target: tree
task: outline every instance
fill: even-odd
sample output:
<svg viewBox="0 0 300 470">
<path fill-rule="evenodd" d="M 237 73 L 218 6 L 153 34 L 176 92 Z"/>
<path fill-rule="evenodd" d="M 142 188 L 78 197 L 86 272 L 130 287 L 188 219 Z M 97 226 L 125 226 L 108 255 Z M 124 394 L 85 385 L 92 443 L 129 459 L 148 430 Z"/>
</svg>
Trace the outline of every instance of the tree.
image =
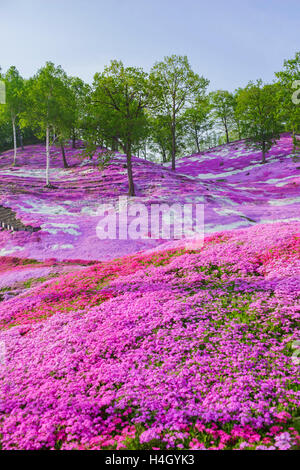
<svg viewBox="0 0 300 470">
<path fill-rule="evenodd" d="M 10 119 L 13 131 L 13 142 L 14 150 L 13 165 L 17 164 L 16 163 L 17 153 L 17 120 L 21 113 L 24 108 L 24 80 L 20 75 L 16 67 L 12 66 L 7 71 L 4 78 L 6 90 L 6 105 L 5 103 L 6 112 Z"/>
<path fill-rule="evenodd" d="M 70 104 L 70 110 L 72 114 L 72 118 L 70 124 L 70 136 L 72 140 L 72 148 L 76 149 L 76 140 L 80 135 L 80 129 L 84 115 L 86 100 L 86 98 L 90 92 L 90 87 L 84 81 L 77 77 L 69 77 L 67 83 L 72 97 L 72 101 Z"/>
<path fill-rule="evenodd" d="M 172 149 L 172 138 L 170 122 L 169 116 L 161 115 L 154 116 L 149 116 L 149 129 L 150 131 L 149 148 L 157 154 L 158 152 L 161 156 L 162 164 L 171 161 Z M 176 134 L 176 152 L 177 156 L 183 155 L 186 150 L 186 131 L 185 126 L 184 115 L 183 114 L 177 119 Z"/>
<path fill-rule="evenodd" d="M 234 138 L 238 138 L 238 140 L 241 140 L 243 136 L 242 133 L 242 127 L 239 113 L 238 108 L 238 98 L 240 94 L 243 90 L 243 88 L 237 88 L 233 94 L 233 114 L 232 123 L 233 127 L 232 129 L 232 133 L 234 136 Z"/>
<path fill-rule="evenodd" d="M 278 104 L 277 95 L 278 87 L 274 84 L 263 85 L 262 80 L 258 80 L 256 83 L 250 82 L 246 88 L 239 93 L 237 108 L 241 121 L 242 132 L 246 136 L 248 145 L 254 146 L 262 151 L 262 163 L 266 163 L 266 154 L 280 137 L 280 132 L 282 128 L 281 122 L 278 113 Z"/>
<path fill-rule="evenodd" d="M 155 152 L 160 152 L 162 159 L 162 163 L 165 163 L 170 160 L 171 154 L 171 137 L 170 126 L 168 116 L 157 115 L 153 117 L 151 116 L 149 117 L 150 137 L 150 148 Z"/>
<path fill-rule="evenodd" d="M 295 149 L 297 146 L 296 136 L 295 134 L 300 132 L 300 103 L 298 98 L 300 87 L 300 52 L 297 52 L 294 59 L 284 61 L 284 65 L 283 70 L 275 74 L 278 80 L 279 87 L 278 92 L 280 103 L 280 114 L 285 125 L 286 130 L 292 133 L 294 145 Z"/>
<path fill-rule="evenodd" d="M 141 140 L 145 138 L 147 130 L 147 122 L 145 110 L 148 102 L 148 81 L 147 76 L 142 69 L 133 67 L 125 67 L 121 61 L 112 61 L 110 66 L 104 68 L 104 73 L 96 73 L 94 77 L 93 90 L 91 101 L 98 123 L 97 128 L 97 136 L 107 141 L 111 141 L 115 140 L 122 148 L 127 157 L 128 189 L 128 195 L 133 196 L 135 195 L 132 167 L 132 147 Z"/>
<path fill-rule="evenodd" d="M 191 141 L 192 153 L 195 149 L 198 153 L 201 151 L 201 143 L 204 142 L 204 133 L 206 133 L 213 127 L 213 122 L 211 116 L 211 105 L 207 96 L 197 98 L 193 106 L 189 108 L 187 108 L 184 114 L 184 118 L 185 130 L 189 140 Z"/>
<path fill-rule="evenodd" d="M 6 101 L 5 84 L 4 78 L 1 71 L 2 70 L 0 66 L 0 105 L 4 105 Z"/>
<path fill-rule="evenodd" d="M 3 106 L 0 105 L 0 152 L 1 152 L 8 149 L 12 147 L 11 126 L 11 124 L 9 120 L 8 120 Z"/>
<path fill-rule="evenodd" d="M 224 128 L 226 139 L 226 143 L 229 143 L 229 132 L 234 116 L 234 98 L 233 94 L 225 90 L 218 90 L 210 94 L 211 102 L 213 109 L 213 115 L 220 123 Z"/>
<path fill-rule="evenodd" d="M 181 56 L 173 55 L 169 57 L 165 57 L 163 61 L 156 63 L 153 67 L 150 74 L 152 105 L 155 113 L 159 115 L 164 116 L 168 119 L 171 135 L 171 149 L 172 169 L 175 170 L 175 162 L 177 150 L 177 137 L 176 133 L 180 116 L 188 104 L 192 105 L 197 97 L 203 95 L 209 83 L 207 79 L 193 72 L 186 56 Z"/>
<path fill-rule="evenodd" d="M 68 168 L 69 166 L 66 158 L 65 149 L 65 145 L 69 140 L 71 136 L 72 139 L 72 147 L 76 149 L 76 138 L 79 134 L 79 128 L 81 124 L 82 115 L 84 111 L 84 103 L 89 87 L 80 79 L 76 77 L 67 77 L 64 73 L 61 78 L 64 92 L 61 96 L 59 104 L 60 106 L 60 110 L 53 122 L 56 135 L 56 141 L 61 150 L 63 160 L 64 168 Z"/>
<path fill-rule="evenodd" d="M 53 188 L 49 178 L 50 162 L 50 147 L 60 134 L 68 107 L 68 97 L 67 76 L 60 66 L 56 67 L 53 63 L 47 62 L 45 66 L 39 70 L 35 76 L 28 80 L 26 88 L 26 98 L 27 96 L 26 110 L 22 113 L 21 126 L 31 125 L 35 131 L 38 137 L 46 139 L 46 187 Z M 52 137 L 52 142 L 49 141 Z"/>
</svg>

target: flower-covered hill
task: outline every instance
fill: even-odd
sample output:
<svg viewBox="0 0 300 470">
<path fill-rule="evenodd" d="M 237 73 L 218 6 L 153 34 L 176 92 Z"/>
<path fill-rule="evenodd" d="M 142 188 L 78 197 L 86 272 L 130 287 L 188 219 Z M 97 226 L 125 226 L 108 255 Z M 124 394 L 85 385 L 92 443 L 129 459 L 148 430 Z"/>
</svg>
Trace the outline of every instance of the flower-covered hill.
<svg viewBox="0 0 300 470">
<path fill-rule="evenodd" d="M 126 156 L 118 154 L 114 157 L 107 168 L 101 171 L 81 157 L 82 149 L 66 148 L 66 156 L 70 165 L 70 169 L 63 169 L 61 152 L 53 147 L 50 175 L 55 189 L 45 188 L 45 150 L 43 146 L 38 145 L 19 150 L 17 167 L 11 167 L 12 151 L 4 153 L 0 158 L 0 205 L 11 208 L 24 224 L 42 228 L 34 234 L 22 231 L 13 234 L 6 231 L 0 232 L 0 255 L 5 256 L 31 257 L 42 260 L 50 258 L 63 259 L 72 259 L 76 258 L 96 260 L 111 259 L 117 256 L 124 255 L 156 246 L 163 240 L 98 240 L 96 230 L 99 219 L 98 212 L 100 204 L 118 201 L 119 196 L 125 196 L 128 190 L 127 181 Z M 133 156 L 133 161 L 136 191 L 139 200 L 149 205 L 152 199 L 158 201 L 183 200 L 189 195 L 195 196 L 195 184 L 186 177 L 147 161 Z M 198 197 L 205 191 L 200 184 L 196 192 L 196 199 L 203 200 L 203 196 Z"/>
<path fill-rule="evenodd" d="M 31 259 L 1 256 L 0 259 L 0 301 L 5 300 L 20 294 L 25 290 L 29 289 L 38 284 L 65 273 L 77 271 L 81 270 L 86 266 L 95 264 L 95 261 L 74 260 L 68 260 L 58 261 L 54 258 L 43 261 L 39 261 Z"/>
<path fill-rule="evenodd" d="M 46 282 L 0 304 L 0 340 L 6 347 L 0 367 L 0 442 L 3 449 L 141 449 L 163 448 L 174 449 L 282 449 L 299 448 L 300 386 L 298 352 L 300 307 L 300 223 L 262 224 L 242 230 L 229 231 L 207 237 L 202 250 L 186 252 L 175 244 L 166 251 L 159 248 L 113 261 L 100 263 Z"/>
<path fill-rule="evenodd" d="M 220 146 L 201 153 L 185 157 L 177 161 L 177 171 L 189 177 L 192 181 L 205 183 L 210 186 L 209 199 L 206 204 L 206 231 L 210 232 L 250 225 L 257 223 L 266 223 L 283 220 L 290 221 L 299 220 L 300 214 L 300 156 L 293 154 L 292 140 L 290 134 L 283 134 L 277 144 L 268 152 L 266 164 L 261 165 L 261 152 L 246 147 L 242 141 Z"/>
<path fill-rule="evenodd" d="M 37 145 L 19 151 L 17 167 L 11 167 L 12 151 L 2 154 L 0 158 L 0 205 L 11 208 L 22 222 L 42 229 L 33 233 L 21 231 L 13 234 L 7 231 L 0 232 L 0 255 L 45 260 L 51 258 L 64 259 L 105 260 L 152 248 L 164 242 L 160 239 L 122 240 L 99 240 L 96 233 L 99 205 L 104 202 L 115 202 L 127 192 L 127 180 L 126 157 L 120 154 L 116 155 L 105 170 L 101 171 L 81 159 L 82 149 L 66 148 L 66 156 L 71 168 L 64 170 L 60 150 L 52 148 L 51 179 L 57 189 L 45 189 L 45 152 L 43 146 Z M 284 134 L 281 139 L 270 151 L 265 165 L 260 164 L 261 154 L 245 148 L 244 142 L 237 142 L 179 160 L 176 172 L 157 164 L 133 157 L 133 168 L 138 200 L 148 205 L 152 202 L 204 203 L 205 207 L 205 232 L 210 233 L 280 220 L 299 221 L 300 205 L 300 165 L 299 158 L 292 155 L 292 138 Z"/>
</svg>

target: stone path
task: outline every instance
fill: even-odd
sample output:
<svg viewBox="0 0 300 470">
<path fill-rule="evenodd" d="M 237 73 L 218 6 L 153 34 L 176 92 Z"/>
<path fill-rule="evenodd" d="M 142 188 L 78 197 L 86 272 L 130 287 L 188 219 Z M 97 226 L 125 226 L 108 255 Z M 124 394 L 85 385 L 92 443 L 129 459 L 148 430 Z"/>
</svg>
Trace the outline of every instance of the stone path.
<svg viewBox="0 0 300 470">
<path fill-rule="evenodd" d="M 25 231 L 34 232 L 40 230 L 40 227 L 34 227 L 30 225 L 24 225 L 20 220 L 16 218 L 16 213 L 9 208 L 2 206 L 0 206 L 0 227 L 5 230 L 18 231 Z"/>
</svg>

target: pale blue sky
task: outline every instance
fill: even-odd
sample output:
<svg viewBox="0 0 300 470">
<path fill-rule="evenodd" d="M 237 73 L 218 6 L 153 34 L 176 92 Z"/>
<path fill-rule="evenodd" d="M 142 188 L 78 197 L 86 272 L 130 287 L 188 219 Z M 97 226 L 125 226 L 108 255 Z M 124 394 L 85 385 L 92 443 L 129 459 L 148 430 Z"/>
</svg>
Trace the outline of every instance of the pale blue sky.
<svg viewBox="0 0 300 470">
<path fill-rule="evenodd" d="M 231 90 L 257 78 L 270 82 L 274 77 L 274 71 L 281 70 L 284 58 L 291 58 L 300 47 L 300 0 L 118 0 L 0 0 L 0 65 L 4 70 L 14 64 L 26 78 L 31 75 L 48 60 L 61 65 L 70 74 L 77 75 L 90 82 L 95 72 L 100 70 L 113 59 L 121 59 L 127 65 L 143 66 L 148 72 L 154 62 L 173 53 L 187 55 L 194 70 L 212 81 L 209 89 L 226 88 Z"/>
</svg>

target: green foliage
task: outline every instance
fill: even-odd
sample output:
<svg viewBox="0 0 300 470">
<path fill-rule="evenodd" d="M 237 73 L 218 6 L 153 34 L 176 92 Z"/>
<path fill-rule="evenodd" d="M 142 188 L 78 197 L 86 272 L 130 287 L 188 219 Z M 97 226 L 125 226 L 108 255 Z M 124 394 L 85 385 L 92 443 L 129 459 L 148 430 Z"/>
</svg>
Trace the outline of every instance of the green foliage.
<svg viewBox="0 0 300 470">
<path fill-rule="evenodd" d="M 20 114 L 24 108 L 25 104 L 24 89 L 24 81 L 15 66 L 11 66 L 7 71 L 4 77 L 5 89 L 5 103 L 2 107 L 2 118 L 4 121 L 10 121 L 12 127 L 12 131 L 14 151 L 14 157 L 13 164 L 16 165 L 17 149 L 17 143 L 16 128 L 17 124 Z"/>
<path fill-rule="evenodd" d="M 224 129 L 226 137 L 226 142 L 229 143 L 229 131 L 233 124 L 234 116 L 234 104 L 235 100 L 233 94 L 225 90 L 217 90 L 217 91 L 210 93 L 210 97 L 211 103 L 213 110 L 213 116 L 216 120 Z"/>
<path fill-rule="evenodd" d="M 6 104 L 5 103 L 6 99 L 5 86 L 4 78 L 1 72 L 1 66 L 0 69 L 0 105 Z"/>
<path fill-rule="evenodd" d="M 276 73 L 276 83 L 265 85 L 259 80 L 235 91 L 217 90 L 206 96 L 206 91 L 209 81 L 193 71 L 186 56 L 172 55 L 154 64 L 148 75 L 139 67 L 125 67 L 122 62 L 114 61 L 101 72 L 95 74 L 92 87 L 77 77 L 68 77 L 61 67 L 48 62 L 30 80 L 24 80 L 14 65 L 3 74 L 0 67 L 0 79 L 6 82 L 6 105 L 0 104 L 0 151 L 14 147 L 14 163 L 16 162 L 17 144 L 36 143 L 37 139 L 48 141 L 47 168 L 49 161 L 49 146 L 55 142 L 61 149 L 65 167 L 68 167 L 63 147 L 72 139 L 74 148 L 78 139 L 87 142 L 86 156 L 92 156 L 99 167 L 104 167 L 112 157 L 102 149 L 110 149 L 114 152 L 120 149 L 127 154 L 129 194 L 134 195 L 131 153 L 146 157 L 149 150 L 155 154 L 154 159 L 159 153 L 163 163 L 171 161 L 174 170 L 176 157 L 195 152 L 235 139 L 246 138 L 246 143 L 262 151 L 263 159 L 283 129 L 292 133 L 295 151 L 299 152 L 300 114 L 300 52 L 296 52 L 294 58 L 284 61 L 283 69 Z"/>
<path fill-rule="evenodd" d="M 6 111 L 11 118 L 16 118 L 19 114 L 24 108 L 24 81 L 15 66 L 11 66 L 6 73 L 4 77 L 4 81 L 6 86 L 6 102 L 5 107 Z"/>
<path fill-rule="evenodd" d="M 93 108 L 94 119 L 97 119 L 97 127 L 94 127 L 95 131 L 92 135 L 95 144 L 95 138 L 100 136 L 104 140 L 115 140 L 123 149 L 127 156 L 128 184 L 128 195 L 133 196 L 135 192 L 132 171 L 131 154 L 133 145 L 137 144 L 144 139 L 147 133 L 147 119 L 145 110 L 148 102 L 148 78 L 145 72 L 141 68 L 131 67 L 125 67 L 121 61 L 112 61 L 110 66 L 104 68 L 104 73 L 96 73 L 94 77 L 93 88 L 91 96 L 91 105 Z"/>
<path fill-rule="evenodd" d="M 297 52 L 292 60 L 285 60 L 283 70 L 275 74 L 278 80 L 278 95 L 280 106 L 280 115 L 285 125 L 286 130 L 290 132 L 295 136 L 295 133 L 300 133 L 300 104 L 299 100 L 300 80 L 300 52 Z M 294 144 L 297 144 L 295 137 Z"/>
<path fill-rule="evenodd" d="M 106 67 L 103 73 L 96 73 L 94 77 L 92 101 L 98 112 L 98 116 L 102 126 L 103 137 L 108 138 L 116 138 L 125 152 L 129 145 L 138 142 L 144 135 L 144 129 L 147 123 L 146 119 L 145 110 L 148 97 L 147 82 L 147 75 L 140 68 L 130 67 L 125 68 L 122 62 L 112 61 L 110 66 Z M 101 119 L 101 113 L 105 118 Z"/>
<path fill-rule="evenodd" d="M 184 129 L 189 145 L 193 153 L 202 151 L 202 145 L 207 141 L 208 131 L 212 130 L 213 124 L 213 120 L 211 112 L 212 108 L 211 104 L 207 96 L 202 97 L 197 97 L 193 106 L 186 109 L 183 116 L 184 125 Z"/>
<path fill-rule="evenodd" d="M 162 163 L 168 162 L 171 158 L 171 133 L 169 120 L 168 116 L 156 115 L 158 116 L 149 116 L 149 121 L 151 140 L 150 147 L 153 151 L 161 153 L 162 158 Z"/>
<path fill-rule="evenodd" d="M 240 118 L 242 130 L 247 139 L 249 145 L 262 150 L 262 163 L 266 163 L 265 155 L 280 137 L 280 133 L 282 126 L 278 110 L 278 86 L 274 84 L 263 85 L 262 81 L 258 80 L 256 83 L 250 82 L 246 88 L 239 93 L 238 97 L 237 112 Z"/>
<path fill-rule="evenodd" d="M 64 125 L 64 133 L 67 138 L 71 137 L 73 140 L 73 144 L 75 144 L 76 137 L 80 137 L 82 124 L 85 117 L 86 104 L 86 100 L 89 95 L 91 89 L 89 85 L 85 84 L 84 81 L 77 77 L 68 77 L 67 81 L 67 85 L 69 92 L 68 96 L 69 102 L 69 115 L 68 115 Z"/>
<path fill-rule="evenodd" d="M 70 105 L 72 97 L 67 85 L 67 75 L 60 66 L 56 67 L 53 63 L 47 62 L 45 66 L 39 70 L 35 76 L 26 82 L 26 110 L 22 113 L 20 122 L 22 126 L 30 125 L 35 131 L 37 136 L 41 138 L 45 136 L 46 130 L 48 127 L 53 134 L 57 131 L 63 131 L 68 125 L 72 118 L 72 110 L 70 110 Z"/>
<path fill-rule="evenodd" d="M 192 106 L 195 102 L 196 98 L 203 96 L 208 85 L 209 81 L 203 77 L 193 72 L 186 56 L 181 56 L 173 55 L 169 57 L 165 57 L 163 61 L 157 63 L 152 67 L 150 75 L 150 92 L 152 103 L 152 111 L 155 116 L 164 116 L 170 127 L 171 143 L 172 170 L 175 170 L 175 161 L 177 150 L 177 135 L 179 120 L 180 117 L 188 105 Z"/>
<path fill-rule="evenodd" d="M 300 140 L 294 133 L 293 137 L 293 141 L 294 151 L 298 153 L 300 152 Z"/>
<path fill-rule="evenodd" d="M 13 139 L 11 129 L 11 123 L 7 118 L 4 111 L 4 107 L 0 106 L 0 152 L 7 149 L 11 148 L 13 145 Z"/>
<path fill-rule="evenodd" d="M 115 154 L 115 152 L 111 150 L 107 149 L 103 149 L 99 148 L 95 143 L 89 142 L 86 146 L 82 153 L 82 157 L 86 158 L 87 157 L 100 171 L 107 167 Z"/>
</svg>

